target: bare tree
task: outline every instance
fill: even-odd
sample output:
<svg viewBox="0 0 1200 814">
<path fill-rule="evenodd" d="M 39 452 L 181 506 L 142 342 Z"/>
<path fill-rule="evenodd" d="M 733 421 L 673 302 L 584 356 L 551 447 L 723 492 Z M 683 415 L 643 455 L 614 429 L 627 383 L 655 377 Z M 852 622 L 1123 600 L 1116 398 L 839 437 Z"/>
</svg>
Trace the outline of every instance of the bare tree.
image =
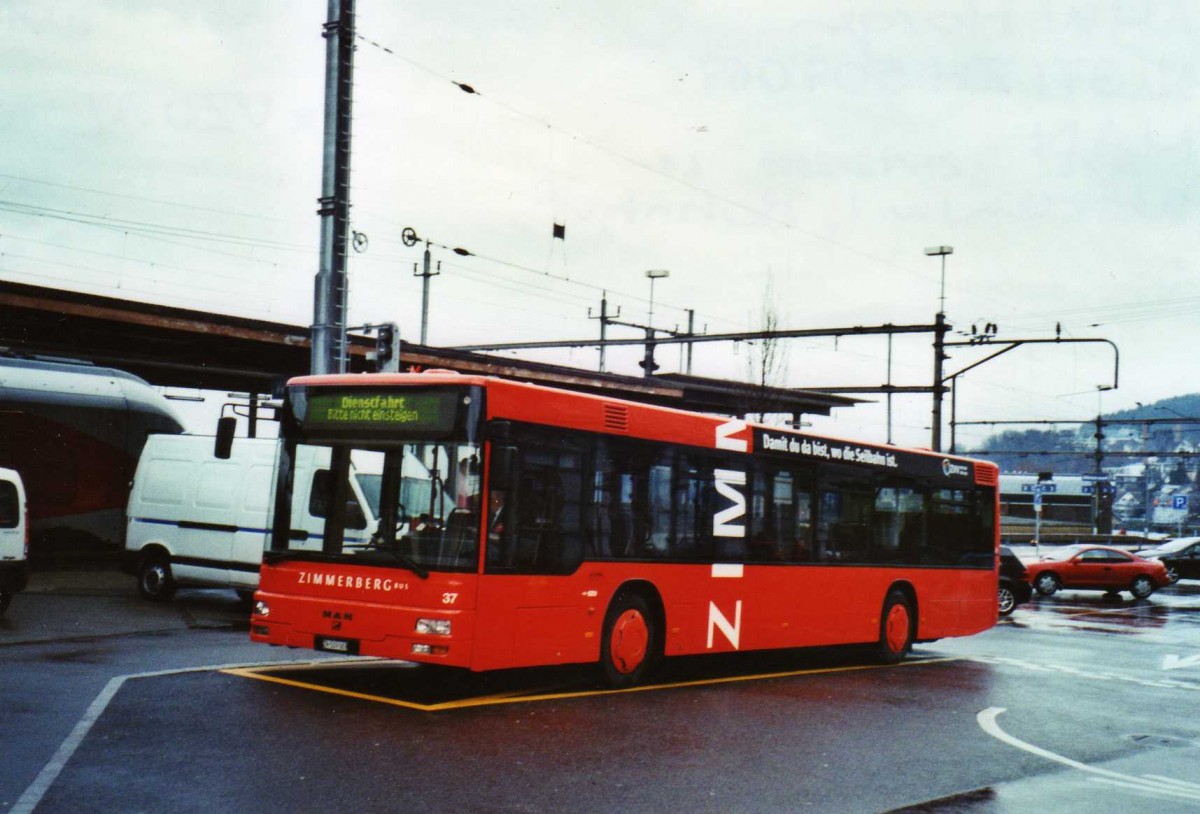
<svg viewBox="0 0 1200 814">
<path fill-rule="evenodd" d="M 771 403 L 768 397 L 771 388 L 783 387 L 787 377 L 787 351 L 778 337 L 768 335 L 750 342 L 750 351 L 747 356 L 748 373 L 752 388 L 751 397 L 764 408 L 758 414 L 758 422 L 766 423 L 771 412 L 767 406 Z M 759 315 L 760 330 L 767 335 L 779 330 L 779 317 L 772 279 L 768 278 Z"/>
</svg>

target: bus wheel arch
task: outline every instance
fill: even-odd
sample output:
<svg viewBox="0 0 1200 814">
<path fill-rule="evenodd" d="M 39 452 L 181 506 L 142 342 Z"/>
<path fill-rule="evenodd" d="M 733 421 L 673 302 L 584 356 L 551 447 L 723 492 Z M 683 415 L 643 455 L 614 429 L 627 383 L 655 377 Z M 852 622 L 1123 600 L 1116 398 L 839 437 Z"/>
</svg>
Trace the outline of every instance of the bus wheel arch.
<svg viewBox="0 0 1200 814">
<path fill-rule="evenodd" d="M 882 604 L 879 628 L 879 636 L 876 648 L 877 656 L 880 661 L 887 664 L 898 663 L 906 657 L 917 638 L 918 620 L 918 608 L 915 591 L 910 583 L 898 582 L 889 587 Z"/>
<path fill-rule="evenodd" d="M 161 546 L 153 545 L 143 548 L 140 554 L 137 574 L 139 594 L 144 598 L 156 601 L 166 601 L 174 595 L 177 586 L 171 572 L 169 552 Z"/>
<path fill-rule="evenodd" d="M 615 592 L 606 612 L 600 641 L 600 661 L 603 678 L 608 685 L 615 688 L 629 687 L 638 683 L 662 654 L 665 625 L 665 616 L 661 598 L 650 583 L 630 582 L 623 585 Z"/>
</svg>

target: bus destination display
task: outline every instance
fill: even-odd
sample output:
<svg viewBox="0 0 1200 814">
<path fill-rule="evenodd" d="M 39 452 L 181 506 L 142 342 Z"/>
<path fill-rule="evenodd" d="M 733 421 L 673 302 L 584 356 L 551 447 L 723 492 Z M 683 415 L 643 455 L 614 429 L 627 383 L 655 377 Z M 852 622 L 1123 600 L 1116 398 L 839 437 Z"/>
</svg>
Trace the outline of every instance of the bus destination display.
<svg viewBox="0 0 1200 814">
<path fill-rule="evenodd" d="M 446 431 L 453 428 L 456 416 L 455 405 L 457 393 L 451 392 L 421 393 L 390 391 L 383 392 L 354 390 L 334 393 L 308 393 L 308 410 L 303 423 L 309 428 L 338 429 L 405 429 Z"/>
</svg>

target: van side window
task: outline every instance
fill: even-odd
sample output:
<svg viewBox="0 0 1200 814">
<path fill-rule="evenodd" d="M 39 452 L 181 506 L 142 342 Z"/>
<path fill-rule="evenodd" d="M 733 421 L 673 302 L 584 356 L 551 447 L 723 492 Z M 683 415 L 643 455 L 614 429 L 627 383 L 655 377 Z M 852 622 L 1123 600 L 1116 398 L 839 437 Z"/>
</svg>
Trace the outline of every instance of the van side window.
<svg viewBox="0 0 1200 814">
<path fill-rule="evenodd" d="M 15 484 L 8 481 L 0 481 L 0 528 L 16 528 L 21 520 L 18 494 Z"/>
<path fill-rule="evenodd" d="M 314 472 L 308 511 L 314 517 L 325 518 L 328 513 L 328 497 L 332 492 L 334 486 L 330 469 L 321 469 Z M 366 516 L 353 493 L 347 498 L 345 528 L 362 530 L 367 527 Z"/>
</svg>

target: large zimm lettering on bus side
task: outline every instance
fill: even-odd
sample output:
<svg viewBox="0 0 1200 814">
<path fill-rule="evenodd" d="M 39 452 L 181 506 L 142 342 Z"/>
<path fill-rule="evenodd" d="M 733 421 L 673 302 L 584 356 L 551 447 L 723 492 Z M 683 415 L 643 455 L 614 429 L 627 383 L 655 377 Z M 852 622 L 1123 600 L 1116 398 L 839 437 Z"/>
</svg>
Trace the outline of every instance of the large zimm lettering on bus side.
<svg viewBox="0 0 1200 814">
<path fill-rule="evenodd" d="M 717 494 L 729 502 L 725 507 L 715 510 L 713 518 L 713 537 L 718 538 L 745 538 L 746 497 L 745 490 L 748 475 L 744 470 L 724 469 L 714 469 L 714 484 Z M 707 649 L 713 649 L 715 634 L 718 630 L 735 650 L 739 649 L 743 602 L 739 599 L 735 604 L 732 622 L 713 601 L 708 602 Z M 748 441 L 734 436 L 745 434 L 747 426 L 744 421 L 732 420 L 716 426 L 715 439 L 716 448 L 744 453 L 748 451 Z M 735 574 L 740 577 L 742 573 L 740 566 L 735 570 L 721 569 L 714 565 L 713 578 L 727 578 Z"/>
</svg>

